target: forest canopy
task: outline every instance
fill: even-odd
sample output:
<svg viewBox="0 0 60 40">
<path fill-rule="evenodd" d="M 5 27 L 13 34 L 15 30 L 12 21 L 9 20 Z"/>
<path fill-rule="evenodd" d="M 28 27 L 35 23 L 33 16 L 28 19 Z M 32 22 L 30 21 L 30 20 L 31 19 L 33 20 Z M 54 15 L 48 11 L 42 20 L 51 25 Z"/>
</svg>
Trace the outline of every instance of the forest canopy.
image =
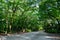
<svg viewBox="0 0 60 40">
<path fill-rule="evenodd" d="M 55 32 L 57 32 L 55 33 L 60 32 L 59 29 L 60 31 L 60 0 L 0 0 L 0 33 L 8 33 L 13 32 L 11 33 L 16 32 L 25 32 L 38 31 L 42 29 L 48 32 Z M 47 30 L 48 28 L 48 31 Z"/>
</svg>

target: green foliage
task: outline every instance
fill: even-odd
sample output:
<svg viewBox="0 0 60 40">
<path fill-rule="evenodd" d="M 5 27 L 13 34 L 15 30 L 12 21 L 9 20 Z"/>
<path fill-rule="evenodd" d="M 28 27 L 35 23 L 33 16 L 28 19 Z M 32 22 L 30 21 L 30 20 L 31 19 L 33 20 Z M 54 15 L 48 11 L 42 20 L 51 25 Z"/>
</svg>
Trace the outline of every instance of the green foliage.
<svg viewBox="0 0 60 40">
<path fill-rule="evenodd" d="M 51 23 L 46 23 L 44 26 L 45 31 L 51 33 L 60 33 L 59 29 L 60 31 L 60 24 L 54 23 L 56 22 L 51 21 Z"/>
<path fill-rule="evenodd" d="M 59 8 L 60 6 L 59 5 L 60 5 L 60 3 L 59 3 L 60 1 L 59 0 L 46 0 L 46 1 L 43 1 L 40 3 L 40 5 L 39 5 L 39 14 L 40 16 L 39 17 L 41 21 L 43 21 L 44 24 L 44 29 L 45 29 L 45 31 L 47 31 L 47 32 L 52 32 L 52 33 L 55 32 L 55 33 L 58 33 L 58 32 L 60 33 L 59 31 L 60 29 L 59 29 L 60 27 L 59 27 L 60 25 L 59 24 L 60 24 L 60 9 Z M 50 20 L 52 20 L 50 21 Z M 52 22 L 51 22 L 52 21 Z M 51 23 L 52 23 L 52 24 Z"/>
<path fill-rule="evenodd" d="M 17 32 L 24 31 L 24 30 L 28 32 L 33 31 L 37 31 L 39 29 L 38 24 L 39 26 L 38 21 L 38 16 L 34 14 L 37 14 L 35 12 L 37 11 L 37 7 L 34 6 L 33 8 L 31 5 L 34 4 L 35 1 L 21 0 L 1 0 L 0 3 L 0 31 L 4 33 L 15 32 Z"/>
<path fill-rule="evenodd" d="M 35 0 L 30 1 L 32 0 L 0 0 L 0 32 L 6 33 L 13 32 L 20 32 L 20 31 L 24 32 L 28 32 L 35 31 L 43 29 L 44 28 L 47 32 L 55 32 L 57 32 L 55 33 L 60 32 L 59 29 L 60 31 L 60 7 L 59 4 L 60 6 L 60 1 L 58 0 L 41 0 L 38 7 L 36 4 L 39 4 L 35 2 L 38 2 Z M 43 28 L 41 27 L 43 26 Z M 47 30 L 48 28 L 48 31 Z"/>
</svg>

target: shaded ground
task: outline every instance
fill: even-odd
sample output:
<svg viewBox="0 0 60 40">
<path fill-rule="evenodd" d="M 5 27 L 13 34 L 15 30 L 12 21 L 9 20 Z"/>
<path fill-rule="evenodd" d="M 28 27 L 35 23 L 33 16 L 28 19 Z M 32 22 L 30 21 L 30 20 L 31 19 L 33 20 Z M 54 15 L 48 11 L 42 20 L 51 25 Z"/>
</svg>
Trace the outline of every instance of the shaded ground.
<svg viewBox="0 0 60 40">
<path fill-rule="evenodd" d="M 60 35 L 56 34 L 49 34 L 42 31 L 38 31 L 40 32 L 33 32 L 21 34 L 16 34 L 5 36 L 0 36 L 0 40 L 60 40 Z"/>
</svg>

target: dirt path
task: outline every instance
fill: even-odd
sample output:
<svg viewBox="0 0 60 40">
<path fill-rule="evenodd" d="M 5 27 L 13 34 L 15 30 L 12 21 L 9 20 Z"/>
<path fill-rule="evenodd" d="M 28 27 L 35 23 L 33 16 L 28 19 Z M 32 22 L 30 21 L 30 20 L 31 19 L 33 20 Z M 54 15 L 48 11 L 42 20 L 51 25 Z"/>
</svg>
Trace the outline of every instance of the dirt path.
<svg viewBox="0 0 60 40">
<path fill-rule="evenodd" d="M 49 34 L 42 31 L 38 31 L 40 32 L 33 32 L 21 34 L 16 34 L 5 36 L 0 36 L 0 40 L 60 40 L 60 35 L 54 34 Z"/>
</svg>

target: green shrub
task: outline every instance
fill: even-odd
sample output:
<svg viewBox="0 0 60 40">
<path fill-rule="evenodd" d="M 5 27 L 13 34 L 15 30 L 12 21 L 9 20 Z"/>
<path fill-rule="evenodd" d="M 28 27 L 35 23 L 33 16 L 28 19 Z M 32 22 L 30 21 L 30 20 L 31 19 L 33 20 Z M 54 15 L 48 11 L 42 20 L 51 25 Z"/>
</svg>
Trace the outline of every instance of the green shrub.
<svg viewBox="0 0 60 40">
<path fill-rule="evenodd" d="M 48 23 L 44 25 L 44 28 L 45 32 L 54 33 L 60 33 L 59 29 L 60 31 L 60 25 L 55 23 Z"/>
</svg>

